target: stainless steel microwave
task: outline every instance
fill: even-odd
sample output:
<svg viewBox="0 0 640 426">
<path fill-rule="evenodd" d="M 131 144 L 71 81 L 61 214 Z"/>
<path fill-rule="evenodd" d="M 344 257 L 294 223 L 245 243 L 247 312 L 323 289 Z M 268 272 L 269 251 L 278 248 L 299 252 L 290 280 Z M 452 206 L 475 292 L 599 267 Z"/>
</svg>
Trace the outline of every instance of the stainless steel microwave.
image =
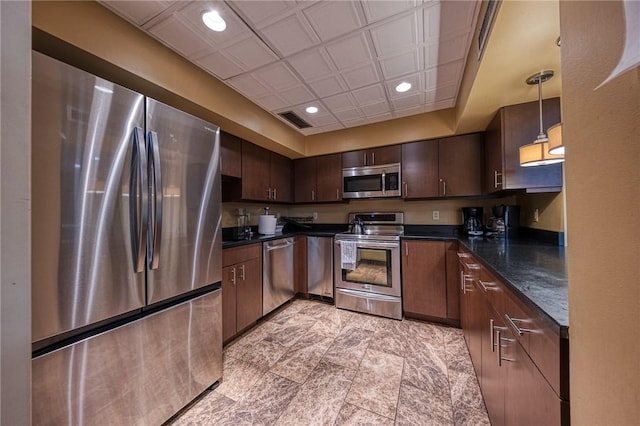
<svg viewBox="0 0 640 426">
<path fill-rule="evenodd" d="M 389 197 L 397 197 L 401 196 L 400 184 L 401 180 L 401 167 L 400 163 L 382 165 L 343 168 L 343 198 L 366 198 Z"/>
</svg>

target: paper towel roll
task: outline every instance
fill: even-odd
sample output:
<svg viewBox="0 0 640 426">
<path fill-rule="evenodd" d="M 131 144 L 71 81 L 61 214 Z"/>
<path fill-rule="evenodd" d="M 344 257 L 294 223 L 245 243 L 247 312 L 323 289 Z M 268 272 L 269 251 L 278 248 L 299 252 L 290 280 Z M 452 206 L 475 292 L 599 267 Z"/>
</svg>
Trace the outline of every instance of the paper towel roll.
<svg viewBox="0 0 640 426">
<path fill-rule="evenodd" d="M 270 235 L 275 234 L 276 221 L 276 217 L 272 215 L 259 215 L 258 233 L 265 235 Z"/>
</svg>

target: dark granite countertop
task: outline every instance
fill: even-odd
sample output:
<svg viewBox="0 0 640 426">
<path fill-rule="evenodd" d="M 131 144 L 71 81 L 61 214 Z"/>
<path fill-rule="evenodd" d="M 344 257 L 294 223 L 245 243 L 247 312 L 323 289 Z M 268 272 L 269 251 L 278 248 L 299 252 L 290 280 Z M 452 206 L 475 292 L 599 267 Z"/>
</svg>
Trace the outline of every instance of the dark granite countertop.
<svg viewBox="0 0 640 426">
<path fill-rule="evenodd" d="M 563 337 L 568 337 L 568 284 L 564 247 L 546 243 L 541 243 L 531 239 L 494 239 L 461 235 L 456 227 L 406 226 L 403 239 L 457 240 L 477 256 L 479 260 L 518 294 L 522 296 L 541 311 L 558 326 Z M 324 226 L 267 236 L 256 234 L 250 240 L 232 241 L 223 241 L 223 248 L 234 247 L 302 234 L 313 236 L 331 237 L 346 230 L 345 226 Z"/>
<path fill-rule="evenodd" d="M 564 247 L 528 239 L 495 239 L 479 237 L 457 236 L 452 236 L 442 232 L 411 234 L 407 235 L 405 230 L 404 239 L 421 239 L 444 240 L 456 239 L 467 248 L 487 267 L 518 294 L 522 296 L 544 313 L 552 321 L 559 326 L 561 337 L 568 337 L 569 320 L 568 315 L 568 283 Z"/>
</svg>

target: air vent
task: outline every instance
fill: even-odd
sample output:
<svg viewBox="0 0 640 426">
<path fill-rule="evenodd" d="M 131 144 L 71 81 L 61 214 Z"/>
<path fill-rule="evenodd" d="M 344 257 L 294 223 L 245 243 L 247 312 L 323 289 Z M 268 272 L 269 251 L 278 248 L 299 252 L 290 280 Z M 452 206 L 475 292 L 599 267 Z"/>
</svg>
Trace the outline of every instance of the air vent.
<svg viewBox="0 0 640 426">
<path fill-rule="evenodd" d="M 478 36 L 478 45 L 479 53 L 478 58 L 480 59 L 482 56 L 496 13 L 499 1 L 497 0 L 488 0 L 487 5 L 482 22 L 480 30 Z"/>
<path fill-rule="evenodd" d="M 288 112 L 277 113 L 279 115 L 288 121 L 296 126 L 297 128 L 302 129 L 312 127 L 312 126 L 297 115 L 293 112 L 292 111 L 288 111 Z"/>
</svg>

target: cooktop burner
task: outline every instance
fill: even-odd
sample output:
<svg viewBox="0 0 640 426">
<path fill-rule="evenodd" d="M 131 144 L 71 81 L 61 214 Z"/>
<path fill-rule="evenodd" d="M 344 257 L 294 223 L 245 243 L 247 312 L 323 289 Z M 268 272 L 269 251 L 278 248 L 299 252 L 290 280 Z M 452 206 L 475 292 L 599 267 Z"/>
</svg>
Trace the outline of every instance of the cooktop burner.
<svg viewBox="0 0 640 426">
<path fill-rule="evenodd" d="M 349 232 L 340 233 L 336 235 L 336 239 L 341 240 L 399 240 L 404 233 L 404 214 L 399 212 L 375 213 L 350 213 L 348 218 L 350 226 Z"/>
</svg>

